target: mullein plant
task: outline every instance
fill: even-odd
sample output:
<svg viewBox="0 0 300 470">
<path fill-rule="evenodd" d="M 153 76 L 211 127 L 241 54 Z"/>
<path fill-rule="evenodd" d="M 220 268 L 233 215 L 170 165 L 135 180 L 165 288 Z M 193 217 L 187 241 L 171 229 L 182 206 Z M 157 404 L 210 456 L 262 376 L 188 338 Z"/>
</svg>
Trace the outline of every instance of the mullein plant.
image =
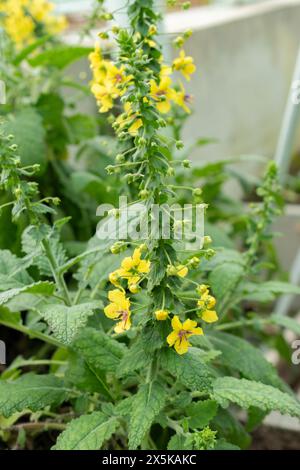
<svg viewBox="0 0 300 470">
<path fill-rule="evenodd" d="M 135 449 L 237 449 L 249 447 L 250 433 L 272 409 L 300 418 L 300 403 L 260 351 L 260 345 L 279 337 L 282 327 L 298 332 L 300 326 L 291 318 L 261 313 L 257 305 L 271 303 L 279 292 L 300 292 L 295 287 L 279 281 L 264 281 L 260 250 L 262 240 L 270 236 L 269 225 L 282 207 L 275 166 L 270 165 L 258 194 L 262 202 L 253 206 L 248 218 L 249 232 L 246 252 L 209 248 L 209 238 L 205 239 L 204 247 L 194 252 L 187 251 L 173 239 L 146 239 L 141 242 L 92 238 L 87 247 L 74 257 L 69 257 L 60 238 L 61 228 L 68 223 L 68 218 L 52 220 L 51 215 L 59 202 L 57 198 L 41 197 L 36 183 L 30 181 L 38 166 L 22 164 L 14 137 L 2 127 L 0 138 L 1 187 L 10 195 L 9 205 L 14 220 L 25 219 L 26 227 L 22 234 L 22 258 L 7 250 L 0 250 L 0 314 L 1 334 L 11 329 L 36 340 L 41 346 L 34 354 L 29 350 L 25 357 L 17 357 L 0 376 L 0 438 L 7 447 L 26 447 L 28 435 L 31 443 L 42 432 L 48 433 L 49 447 L 60 450 Z M 168 184 L 174 170 L 169 150 L 169 141 L 164 132 L 169 101 L 183 88 L 173 87 L 171 71 L 183 71 L 186 79 L 196 70 L 193 61 L 185 52 L 168 68 L 163 61 L 157 31 L 158 18 L 152 0 L 135 0 L 128 3 L 129 28 L 113 28 L 118 48 L 117 61 L 108 63 L 97 48 L 91 57 L 94 77 L 92 86 L 101 110 L 107 112 L 120 105 L 125 109 L 114 125 L 120 144 L 116 164 L 107 169 L 123 178 L 122 192 L 133 202 L 142 200 L 147 206 L 164 203 L 174 196 L 174 187 Z M 247 412 L 246 424 L 242 425 L 237 417 L 236 405 Z M 196 203 L 202 192 L 191 188 Z M 246 311 L 245 302 L 251 302 L 255 309 Z M 115 209 L 109 217 L 117 217 L 121 214 Z M 256 348 L 248 340 L 248 336 L 256 341 Z"/>
<path fill-rule="evenodd" d="M 196 68 L 192 57 L 187 56 L 183 48 L 171 65 L 166 64 L 157 37 L 157 23 L 160 17 L 153 11 L 151 3 L 143 5 L 139 2 L 133 2 L 129 9 L 130 29 L 113 28 L 113 33 L 118 46 L 118 56 L 114 62 L 104 58 L 98 45 L 90 56 L 93 79 L 91 88 L 99 106 L 100 114 L 110 111 L 118 100 L 123 107 L 123 111 L 112 124 L 120 143 L 120 151 L 116 158 L 116 164 L 108 167 L 109 173 L 119 172 L 124 177 L 129 187 L 129 194 L 140 199 L 148 207 L 168 202 L 174 190 L 168 182 L 174 171 L 168 152 L 169 142 L 162 133 L 162 129 L 167 126 L 165 117 L 170 111 L 173 103 L 189 113 L 188 102 L 190 98 L 183 85 L 176 89 L 172 78 L 173 72 L 179 72 L 184 79 L 189 81 Z M 190 345 L 188 339 L 194 335 L 203 335 L 203 330 L 196 321 L 188 318 L 181 324 L 179 316 L 171 312 L 179 310 L 181 318 L 185 317 L 184 305 L 177 293 L 187 281 L 189 269 L 196 269 L 202 257 L 211 256 L 212 249 L 202 249 L 198 257 L 191 255 L 181 265 L 174 247 L 174 231 L 177 227 L 172 222 L 170 239 L 157 241 L 150 239 L 135 249 L 131 257 L 126 257 L 119 268 L 110 274 L 109 280 L 117 288 L 109 292 L 108 297 L 111 302 L 105 307 L 104 312 L 108 317 L 118 321 L 115 331 L 120 333 L 129 330 L 131 322 L 130 298 L 126 296 L 126 289 L 131 294 L 136 294 L 144 287 L 150 299 L 148 321 L 144 327 L 160 331 L 166 330 L 167 326 L 162 326 L 156 323 L 164 320 L 169 326 L 170 332 L 165 341 L 180 354 L 186 354 Z M 215 322 L 218 318 L 216 311 L 209 310 L 215 306 L 216 300 L 208 292 L 208 287 L 195 284 L 195 290 L 200 296 L 194 310 L 200 322 Z M 118 244 L 112 247 L 112 252 L 118 252 L 122 247 Z M 196 198 L 200 192 L 199 188 L 193 191 Z M 107 33 L 100 33 L 100 37 L 109 38 Z M 182 141 L 177 141 L 177 147 L 182 147 Z M 156 362 L 155 351 L 152 363 Z M 191 36 L 189 31 L 185 37 Z"/>
</svg>

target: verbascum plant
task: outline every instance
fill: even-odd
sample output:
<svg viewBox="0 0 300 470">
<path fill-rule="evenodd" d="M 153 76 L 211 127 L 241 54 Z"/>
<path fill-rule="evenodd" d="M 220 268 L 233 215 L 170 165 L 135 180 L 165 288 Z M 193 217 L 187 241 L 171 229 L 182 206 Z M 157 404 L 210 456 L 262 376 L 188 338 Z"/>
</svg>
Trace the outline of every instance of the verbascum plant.
<svg viewBox="0 0 300 470">
<path fill-rule="evenodd" d="M 165 63 L 158 37 L 157 23 L 160 17 L 152 11 L 152 2 L 133 2 L 129 9 L 130 29 L 113 28 L 113 35 L 118 47 L 117 57 L 115 61 L 103 57 L 103 53 L 97 45 L 90 57 L 93 74 L 92 91 L 97 101 L 101 113 L 108 112 L 119 102 L 124 110 L 115 120 L 113 125 L 120 142 L 120 152 L 117 156 L 115 165 L 111 165 L 108 169 L 109 173 L 119 172 L 125 179 L 129 187 L 128 194 L 139 198 L 145 206 L 166 204 L 171 197 L 174 189 L 169 180 L 174 173 L 174 168 L 168 155 L 169 147 L 172 143 L 162 133 L 162 129 L 167 125 L 164 115 L 170 112 L 172 105 L 179 106 L 189 112 L 188 104 L 190 97 L 180 82 L 177 88 L 172 77 L 176 71 L 189 82 L 191 76 L 196 70 L 193 58 L 188 56 L 182 48 L 178 57 L 170 64 Z M 162 239 L 158 241 L 151 237 L 140 246 L 134 249 L 132 256 L 124 258 L 120 267 L 109 275 L 110 282 L 117 288 L 109 292 L 108 296 L 111 303 L 105 307 L 104 312 L 108 317 L 118 321 L 115 331 L 120 333 L 128 330 L 132 324 L 135 309 L 130 309 L 130 297 L 125 295 L 137 294 L 142 288 L 150 298 L 147 321 L 142 319 L 143 328 L 161 332 L 171 330 L 164 340 L 180 354 L 185 354 L 190 346 L 189 338 L 194 335 L 203 335 L 203 330 L 199 325 L 207 322 L 211 323 L 218 320 L 217 312 L 209 310 L 215 306 L 216 301 L 205 288 L 192 309 L 185 306 L 182 298 L 177 295 L 189 281 L 194 287 L 196 295 L 201 286 L 189 279 L 188 273 L 199 266 L 201 258 L 211 256 L 213 250 L 207 249 L 198 250 L 197 257 L 192 253 L 187 254 L 184 265 L 178 258 L 175 246 L 176 220 L 171 216 L 170 236 L 168 240 Z M 194 319 L 189 319 L 186 312 L 193 312 Z M 101 38 L 109 38 L 108 33 L 100 33 Z M 153 351 L 153 363 L 157 358 L 157 353 Z M 183 146 L 182 142 L 175 142 L 178 147 Z M 168 324 L 163 326 L 159 322 L 164 320 Z M 144 221 L 146 225 L 150 224 L 150 218 Z M 111 251 L 117 252 L 115 245 Z M 197 188 L 193 193 L 197 197 Z M 138 322 L 135 327 L 140 328 Z"/>
<path fill-rule="evenodd" d="M 13 219 L 23 220 L 22 245 L 18 257 L 9 250 L 0 250 L 0 325 L 42 342 L 39 353 L 16 358 L 0 376 L 0 437 L 8 448 L 34 441 L 40 433 L 48 433 L 49 446 L 56 450 L 139 449 L 201 450 L 222 449 L 244 449 L 250 445 L 252 431 L 272 409 L 300 418 L 300 402 L 260 351 L 277 342 L 282 346 L 282 329 L 287 328 L 297 333 L 300 327 L 295 320 L 270 313 L 270 305 L 279 292 L 299 292 L 299 288 L 277 280 L 265 280 L 262 241 L 271 238 L 270 224 L 282 207 L 276 167 L 270 164 L 258 193 L 259 200 L 244 217 L 249 229 L 245 252 L 213 245 L 210 237 L 204 237 L 202 247 L 187 249 L 183 240 L 177 240 L 178 219 L 170 217 L 170 236 L 157 238 L 152 233 L 138 241 L 132 237 L 111 241 L 111 232 L 101 240 L 96 235 L 72 257 L 60 239 L 60 231 L 70 220 L 53 215 L 58 199 L 40 196 L 37 185 L 30 180 L 38 165 L 23 165 L 15 139 L 4 129 L 0 134 L 1 187 L 11 196 L 2 206 L 11 206 Z M 165 207 L 176 195 L 177 186 L 169 182 L 176 168 L 170 150 L 174 146 L 165 129 L 170 107 L 183 105 L 173 96 L 184 89 L 175 84 L 173 74 L 181 73 L 185 80 L 195 73 L 194 60 L 181 51 L 185 37 L 176 38 L 175 43 L 179 48 L 179 57 L 167 66 L 162 58 L 157 24 L 159 20 L 152 0 L 135 0 L 128 3 L 129 28 L 112 28 L 118 51 L 114 62 L 97 49 L 91 56 L 93 72 L 92 88 L 101 112 L 115 113 L 115 108 L 123 110 L 113 124 L 120 144 L 115 164 L 108 167 L 108 172 L 117 175 L 120 194 L 127 195 L 129 208 L 141 202 L 148 208 L 154 205 Z M 192 204 L 202 203 L 201 188 L 189 188 Z M 108 221 L 122 221 L 122 208 L 109 209 Z M 236 407 L 245 411 L 246 425 L 240 422 Z M 146 214 L 142 225 L 146 227 L 150 222 Z M 56 440 L 48 430 L 60 432 Z M 176 147 L 182 148 L 183 142 L 175 140 Z M 109 37 L 112 32 L 106 31 L 101 37 Z"/>
</svg>

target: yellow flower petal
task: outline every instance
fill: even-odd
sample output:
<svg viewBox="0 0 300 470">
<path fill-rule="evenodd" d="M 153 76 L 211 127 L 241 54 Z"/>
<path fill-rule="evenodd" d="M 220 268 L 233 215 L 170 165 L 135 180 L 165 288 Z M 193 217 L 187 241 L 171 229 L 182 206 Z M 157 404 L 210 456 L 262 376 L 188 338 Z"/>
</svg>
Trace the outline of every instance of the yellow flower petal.
<svg viewBox="0 0 300 470">
<path fill-rule="evenodd" d="M 143 122 L 142 119 L 138 118 L 133 123 L 128 129 L 129 134 L 132 136 L 136 136 L 138 134 L 138 130 L 143 126 Z"/>
<path fill-rule="evenodd" d="M 138 272 L 143 273 L 148 273 L 150 269 L 150 261 L 145 260 L 141 260 L 137 268 Z"/>
<path fill-rule="evenodd" d="M 177 269 L 177 275 L 182 278 L 183 278 L 184 276 L 185 278 L 188 273 L 188 269 L 187 267 L 182 265 L 178 265 L 176 269 Z"/>
<path fill-rule="evenodd" d="M 113 319 L 118 318 L 119 316 L 118 310 L 118 306 L 116 304 L 112 303 L 111 303 L 104 308 L 104 312 L 107 317 Z"/>
<path fill-rule="evenodd" d="M 205 322 L 209 323 L 213 323 L 217 321 L 218 321 L 218 316 L 216 312 L 217 311 L 213 311 L 207 310 L 202 313 L 201 317 Z"/>
<path fill-rule="evenodd" d="M 175 342 L 178 338 L 178 333 L 176 331 L 172 331 L 167 337 L 167 344 L 168 342 L 169 346 L 173 346 Z"/>
<path fill-rule="evenodd" d="M 198 328 L 192 328 L 192 330 L 190 330 L 193 335 L 203 335 L 204 333 L 202 328 L 200 327 L 196 327 Z"/>
<path fill-rule="evenodd" d="M 183 355 L 183 354 L 187 353 L 188 349 L 190 345 L 190 344 L 186 338 L 187 337 L 181 337 L 183 338 L 179 339 L 176 341 L 174 346 L 176 351 L 179 355 Z"/>
<path fill-rule="evenodd" d="M 171 325 L 172 325 L 173 330 L 178 332 L 179 331 L 183 328 L 183 326 L 178 316 L 176 314 L 172 319 Z"/>
<path fill-rule="evenodd" d="M 197 326 L 197 322 L 190 319 L 186 319 L 188 320 L 185 320 L 182 326 L 183 329 L 189 331 L 196 327 Z"/>
</svg>

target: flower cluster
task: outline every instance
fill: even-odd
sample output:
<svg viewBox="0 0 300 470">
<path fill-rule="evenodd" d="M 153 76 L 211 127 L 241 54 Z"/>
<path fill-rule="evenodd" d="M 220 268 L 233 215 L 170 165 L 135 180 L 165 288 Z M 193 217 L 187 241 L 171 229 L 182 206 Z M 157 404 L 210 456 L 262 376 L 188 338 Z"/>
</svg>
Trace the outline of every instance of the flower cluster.
<svg viewBox="0 0 300 470">
<path fill-rule="evenodd" d="M 65 17 L 53 14 L 54 5 L 46 0 L 0 0 L 0 8 L 1 22 L 5 31 L 18 49 L 30 44 L 40 36 L 44 34 L 56 34 L 62 31 L 67 25 Z"/>
<path fill-rule="evenodd" d="M 117 289 L 108 292 L 108 298 L 110 302 L 104 309 L 104 312 L 107 317 L 116 320 L 120 320 L 113 330 L 117 333 L 122 333 L 126 331 L 130 328 L 131 324 L 130 300 L 126 296 L 125 287 L 133 294 L 137 293 L 140 289 L 139 285 L 142 281 L 144 277 L 150 271 L 150 261 L 141 258 L 143 246 L 135 249 L 132 256 L 124 258 L 119 269 L 116 270 L 109 275 L 109 280 Z M 122 281 L 125 280 L 125 285 L 123 288 Z"/>
<path fill-rule="evenodd" d="M 154 40 L 158 30 L 153 22 L 158 21 L 158 15 L 149 13 L 149 7 L 153 1 L 149 0 L 145 6 L 143 2 L 135 1 L 130 5 L 130 28 L 123 29 L 117 28 L 115 39 L 119 47 L 115 60 L 111 59 L 112 54 L 105 55 L 98 44 L 89 56 L 93 75 L 91 87 L 101 113 L 109 112 L 118 103 L 122 110 L 113 121 L 113 126 L 119 140 L 120 153 L 116 155 L 116 165 L 107 167 L 107 172 L 113 172 L 117 168 L 120 175 L 125 170 L 124 180 L 130 191 L 131 197 L 145 200 L 145 204 L 161 204 L 169 197 L 168 178 L 174 174 L 170 162 L 171 158 L 167 140 L 158 129 L 165 127 L 168 121 L 164 117 L 176 106 L 183 108 L 185 112 L 190 113 L 188 105 L 190 98 L 181 82 L 176 84 L 174 78 L 175 74 L 181 74 L 188 82 L 196 70 L 192 57 L 186 55 L 180 43 L 179 56 L 169 65 L 165 65 L 160 45 Z M 109 281 L 116 288 L 108 293 L 109 304 L 103 309 L 106 316 L 118 321 L 114 329 L 118 333 L 127 331 L 131 327 L 130 295 L 139 293 L 143 280 L 147 281 L 147 295 L 149 299 L 147 325 L 165 334 L 164 321 L 174 329 L 166 336 L 166 343 L 179 354 L 185 354 L 190 346 L 189 339 L 192 335 L 202 335 L 203 331 L 197 320 L 188 318 L 180 322 L 176 307 L 180 305 L 182 319 L 189 310 L 185 311 L 184 302 L 180 297 L 180 284 L 191 282 L 188 278 L 189 270 L 199 267 L 200 259 L 194 256 L 188 261 L 184 263 L 179 260 L 172 243 L 163 241 L 156 243 L 151 240 L 147 257 L 142 258 L 143 246 L 136 248 L 131 256 L 124 258 L 120 267 L 109 274 Z M 192 310 L 195 316 L 208 323 L 216 321 L 217 315 L 214 310 L 215 300 L 206 289 L 202 291 L 197 305 Z M 98 35 L 103 39 L 109 38 L 109 33 L 102 33 Z M 112 253 L 120 251 L 116 243 L 111 249 Z M 194 196 L 201 194 L 201 188 L 193 191 Z M 176 141 L 176 148 L 181 149 L 180 141 Z"/>
<path fill-rule="evenodd" d="M 215 310 L 213 310 L 216 304 L 216 300 L 213 296 L 209 294 L 209 287 L 203 284 L 198 286 L 197 291 L 200 295 L 200 299 L 198 300 L 197 305 L 199 308 L 199 315 L 203 321 L 204 320 L 207 323 L 213 323 L 217 321 L 218 320 L 218 316 Z"/>
<path fill-rule="evenodd" d="M 123 96 L 127 88 L 131 86 L 132 82 L 132 75 L 126 72 L 124 65 L 117 67 L 113 61 L 104 58 L 99 45 L 97 44 L 94 51 L 89 56 L 93 77 L 91 88 L 92 92 L 96 98 L 100 113 L 104 113 L 110 111 L 113 107 L 116 100 Z M 196 67 L 193 62 L 193 58 L 185 55 L 184 50 L 181 50 L 179 57 L 174 60 L 171 67 L 162 64 L 158 82 L 152 78 L 150 81 L 150 99 L 152 99 L 160 113 L 165 114 L 169 112 L 173 103 L 183 108 L 187 113 L 191 112 L 188 106 L 192 99 L 191 95 L 187 94 L 182 83 L 180 83 L 179 88 L 174 87 L 171 76 L 174 71 L 178 71 L 183 75 L 185 79 L 190 80 L 190 76 L 196 71 Z M 136 131 L 143 125 L 142 119 L 133 112 L 131 103 L 127 102 L 124 105 L 124 112 L 116 121 L 116 125 L 121 131 L 125 124 L 131 121 L 128 131 L 132 136 L 136 135 Z M 145 39 L 146 44 L 151 47 L 156 48 L 156 43 L 150 39 Z M 136 34 L 136 40 L 140 41 L 140 36 Z M 164 59 L 161 54 L 161 61 Z"/>
</svg>

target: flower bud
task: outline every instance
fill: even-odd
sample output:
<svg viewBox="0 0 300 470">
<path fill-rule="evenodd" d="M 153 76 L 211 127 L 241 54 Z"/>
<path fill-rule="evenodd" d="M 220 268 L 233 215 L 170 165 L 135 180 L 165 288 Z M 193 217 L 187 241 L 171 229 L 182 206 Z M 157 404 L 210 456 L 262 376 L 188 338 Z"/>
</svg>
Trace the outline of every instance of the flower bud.
<svg viewBox="0 0 300 470">
<path fill-rule="evenodd" d="M 150 192 L 148 190 L 144 189 L 139 192 L 139 197 L 142 199 L 147 199 L 149 196 Z"/>
<path fill-rule="evenodd" d="M 98 32 L 98 37 L 101 39 L 105 40 L 109 38 L 109 34 L 106 32 L 100 32 L 99 34 Z"/>
<path fill-rule="evenodd" d="M 198 197 L 202 195 L 202 189 L 200 188 L 195 188 L 193 191 L 193 196 L 194 196 Z"/>
<path fill-rule="evenodd" d="M 125 156 L 122 154 L 117 154 L 115 159 L 117 163 L 124 163 L 125 159 Z"/>
<path fill-rule="evenodd" d="M 179 150 L 183 148 L 184 148 L 184 144 L 183 141 L 179 140 L 177 140 L 175 144 L 177 149 Z"/>
<path fill-rule="evenodd" d="M 191 163 L 190 160 L 186 159 L 182 161 L 182 166 L 185 168 L 190 168 Z"/>
<path fill-rule="evenodd" d="M 148 33 L 149 35 L 153 35 L 157 33 L 157 27 L 154 25 L 150 25 L 149 30 L 148 28 Z"/>
<path fill-rule="evenodd" d="M 210 236 L 204 236 L 203 241 L 203 245 L 206 246 L 211 244 L 212 242 L 212 240 Z"/>
<path fill-rule="evenodd" d="M 163 321 L 167 319 L 169 314 L 170 313 L 166 310 L 160 309 L 162 310 L 156 310 L 154 314 L 155 314 L 156 320 L 161 321 Z"/>
</svg>

